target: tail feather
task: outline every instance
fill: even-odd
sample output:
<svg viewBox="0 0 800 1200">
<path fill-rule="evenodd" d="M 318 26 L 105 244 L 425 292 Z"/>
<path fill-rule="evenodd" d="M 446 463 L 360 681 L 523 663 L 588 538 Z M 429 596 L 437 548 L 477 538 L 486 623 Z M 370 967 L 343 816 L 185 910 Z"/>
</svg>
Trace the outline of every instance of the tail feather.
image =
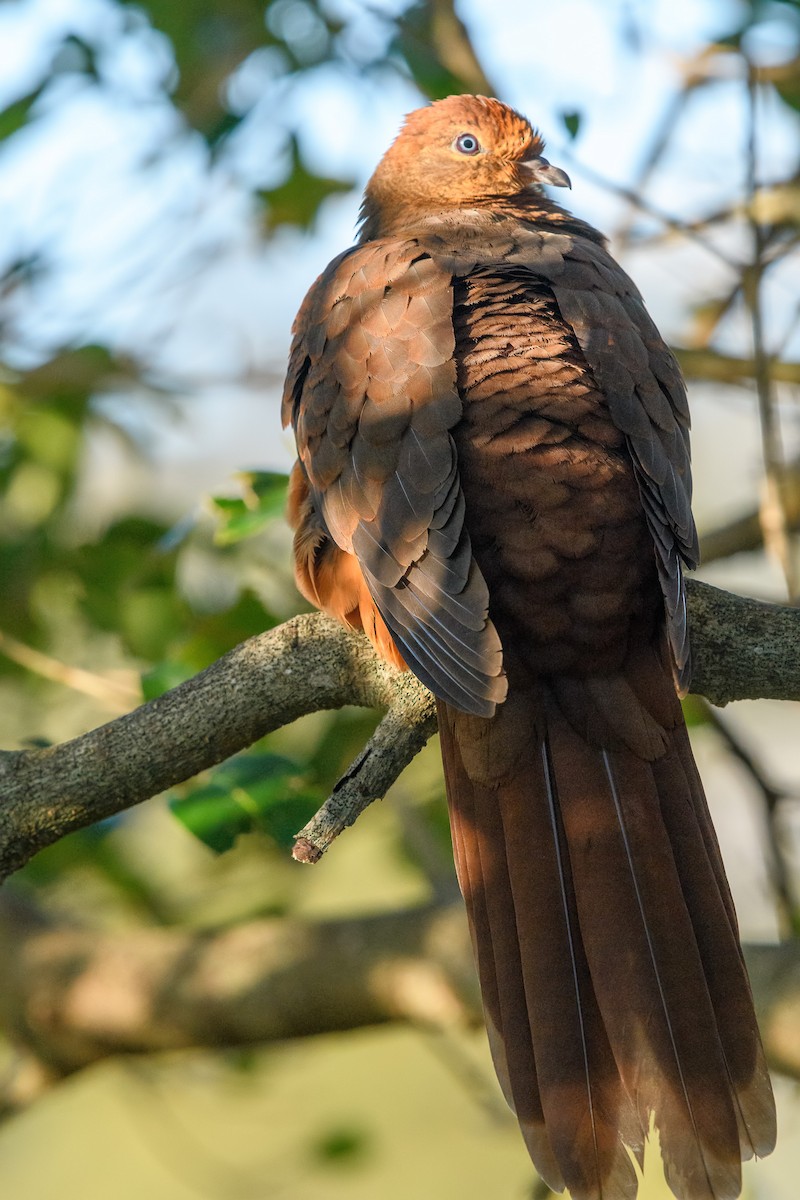
<svg viewBox="0 0 800 1200">
<path fill-rule="evenodd" d="M 668 1181 L 678 1195 L 714 1200 L 737 1196 L 740 1190 L 739 1139 L 716 1023 L 689 915 L 680 887 L 667 834 L 661 821 L 651 765 L 627 750 L 601 751 L 586 744 L 558 713 L 551 714 L 551 736 L 561 789 L 563 815 L 571 850 L 582 933 L 600 1007 L 623 1080 L 635 1098 L 644 1121 L 652 1111 L 659 1132 Z"/>
<path fill-rule="evenodd" d="M 735 1131 L 738 1152 L 738 1130 L 714 1013 L 688 910 L 671 862 L 666 859 L 656 891 L 651 889 L 651 867 L 636 840 L 636 827 L 642 805 L 632 812 L 630 800 L 641 800 L 642 791 L 632 797 L 622 783 L 608 750 L 602 756 L 647 952 L 647 959 L 657 991 L 657 1005 L 645 984 L 642 1007 L 633 1002 L 640 1020 L 649 1022 L 647 1037 L 653 1047 L 655 1071 L 663 1078 L 647 1099 L 659 1130 L 667 1180 L 675 1191 L 717 1198 L 738 1196 L 742 1186 L 739 1156 L 731 1157 L 732 1135 Z M 680 939 L 679 958 L 675 957 L 667 924 L 671 921 Z M 670 852 L 668 839 L 660 840 L 663 855 Z M 650 764 L 637 763 L 645 773 L 652 770 Z M 664 1031 L 669 1043 L 666 1057 L 664 1053 Z M 659 1019 L 663 1019 L 664 1030 L 658 1030 Z M 656 819 L 654 829 L 661 833 Z"/>
<path fill-rule="evenodd" d="M 638 1181 L 624 1144 L 630 1145 L 641 1165 L 646 1134 L 621 1080 L 598 1007 L 581 936 L 568 847 L 561 814 L 558 785 L 547 736 L 539 742 L 547 820 L 552 841 L 557 892 L 549 938 L 540 937 L 542 958 L 537 971 L 525 971 L 532 1023 L 539 1029 L 548 1020 L 553 1034 L 534 1047 L 540 1067 L 543 1105 L 549 1124 L 560 1131 L 556 1140 L 562 1160 L 571 1160 L 578 1169 L 568 1180 L 574 1198 L 593 1195 L 599 1189 L 602 1196 L 635 1197 Z M 548 928 L 536 915 L 535 897 L 528 895 L 531 873 L 522 875 L 516 870 L 517 927 L 524 938 L 527 925 Z M 585 1104 L 585 1117 L 575 1128 L 574 1111 Z M 511 805 L 512 817 L 531 810 L 532 806 Z"/>
<path fill-rule="evenodd" d="M 465 898 L 484 1007 L 492 1057 L 505 1098 L 517 1117 L 528 1149 L 543 1179 L 555 1192 L 563 1189 L 564 1181 L 548 1135 L 541 1102 L 520 960 L 520 945 L 514 924 L 506 919 L 513 910 L 513 899 L 504 862 L 496 855 L 503 850 L 498 810 L 489 813 L 488 825 L 475 810 L 476 789 L 465 772 L 447 728 L 447 717 L 456 711 L 439 704 L 442 751 L 446 778 L 455 781 L 459 804 L 451 809 L 451 825 L 455 863 L 460 886 Z M 492 879 L 491 888 L 483 887 L 483 879 Z"/>
<path fill-rule="evenodd" d="M 441 714 L 442 743 L 451 800 L 451 815 L 456 863 L 469 914 L 495 1065 L 520 1122 L 536 1166 L 551 1188 L 569 1187 L 573 1200 L 629 1200 L 636 1195 L 636 1175 L 626 1142 L 641 1160 L 645 1134 L 621 1081 L 595 999 L 580 936 L 568 854 L 545 740 L 526 739 L 518 760 L 506 765 L 500 788 L 468 778 L 447 724 L 470 720 L 450 709 Z M 504 706 L 505 725 L 511 727 L 515 700 Z M 545 1138 L 549 1162 L 537 1154 Z M 488 763 L 499 766 L 487 745 Z M 474 738 L 470 763 L 475 773 Z M 531 1097 L 531 1076 L 537 1092 Z M 540 920 L 542 911 L 552 919 Z"/>
<path fill-rule="evenodd" d="M 637 1181 L 628 1148 L 640 1159 L 651 1114 L 659 1131 L 667 1181 L 680 1200 L 734 1200 L 741 1188 L 740 1159 L 768 1152 L 774 1140 L 774 1110 L 727 882 L 684 728 L 666 719 L 676 709 L 662 697 L 647 709 L 663 731 L 664 752 L 651 758 L 652 738 L 645 758 L 616 739 L 614 750 L 591 745 L 563 714 L 559 701 L 514 688 L 492 721 L 478 721 L 441 704 L 440 727 L 458 875 L 467 905 L 495 1063 L 507 1097 L 517 1113 L 534 1162 L 551 1187 L 568 1186 L 575 1200 L 633 1200 Z M 591 720 L 592 696 L 583 707 Z"/>
<path fill-rule="evenodd" d="M 673 748 L 679 759 L 688 787 L 694 814 L 719 890 L 741 957 L 738 921 L 719 846 L 700 777 L 692 752 L 686 727 L 681 721 L 674 731 L 673 738 Z"/>
<path fill-rule="evenodd" d="M 712 829 L 706 802 L 690 753 L 685 728 L 677 729 L 673 753 L 653 765 L 661 806 L 661 811 L 690 913 L 715 1014 L 735 1107 L 743 1159 L 768 1155 L 774 1147 L 776 1134 L 774 1106 L 771 1101 L 765 1057 L 753 1015 L 752 995 L 738 938 L 738 928 L 729 889 Z"/>
</svg>

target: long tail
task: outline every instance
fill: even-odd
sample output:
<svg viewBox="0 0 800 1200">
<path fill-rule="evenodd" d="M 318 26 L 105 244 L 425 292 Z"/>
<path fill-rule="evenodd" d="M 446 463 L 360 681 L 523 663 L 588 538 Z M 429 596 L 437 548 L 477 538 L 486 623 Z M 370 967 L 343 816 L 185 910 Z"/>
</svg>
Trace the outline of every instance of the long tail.
<svg viewBox="0 0 800 1200">
<path fill-rule="evenodd" d="M 441 705 L 440 728 L 457 871 L 467 906 L 495 1067 L 538 1171 L 553 1189 L 569 1188 L 574 1200 L 628 1200 L 636 1195 L 637 1181 L 629 1149 L 640 1163 L 651 1113 L 659 1133 L 667 1181 L 679 1200 L 731 1200 L 741 1192 L 740 1159 L 770 1153 L 775 1139 L 774 1105 L 741 952 L 733 906 L 704 796 L 671 683 L 660 668 L 661 694 L 634 716 L 631 737 L 617 736 L 633 691 L 618 680 L 611 707 L 580 726 L 550 691 L 513 689 L 493 720 L 482 720 Z M 582 700 L 584 716 L 598 708 L 590 686 Z M 606 748 L 592 736 L 591 728 L 605 730 Z"/>
</svg>

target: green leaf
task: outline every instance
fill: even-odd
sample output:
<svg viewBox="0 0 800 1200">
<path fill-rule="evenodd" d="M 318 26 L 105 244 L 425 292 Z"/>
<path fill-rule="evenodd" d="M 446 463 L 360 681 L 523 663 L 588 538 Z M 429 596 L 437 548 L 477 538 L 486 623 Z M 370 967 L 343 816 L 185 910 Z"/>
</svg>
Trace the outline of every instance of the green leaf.
<svg viewBox="0 0 800 1200">
<path fill-rule="evenodd" d="M 323 1133 L 316 1139 L 311 1148 L 313 1157 L 326 1165 L 348 1166 L 356 1164 L 368 1154 L 371 1144 L 370 1134 L 362 1128 L 347 1125 L 333 1128 Z"/>
<path fill-rule="evenodd" d="M 283 515 L 285 509 L 288 478 L 284 473 L 253 471 L 239 474 L 243 489 L 243 497 L 212 497 L 211 501 L 219 524 L 214 536 L 215 543 L 223 546 L 233 544 L 259 533 L 268 522 Z"/>
<path fill-rule="evenodd" d="M 0 142 L 15 133 L 27 123 L 32 107 L 42 93 L 43 88 L 39 87 L 24 97 L 0 111 Z"/>
<path fill-rule="evenodd" d="M 687 695 L 681 701 L 684 717 L 687 727 L 694 728 L 711 724 L 706 703 L 703 699 L 693 695 Z"/>
<path fill-rule="evenodd" d="M 301 157 L 296 139 L 293 135 L 290 139 L 291 171 L 284 183 L 270 190 L 257 192 L 257 196 L 265 206 L 265 226 L 270 231 L 282 225 L 290 225 L 308 229 L 312 226 L 322 203 L 330 196 L 350 192 L 354 186 L 353 182 L 317 175 L 307 169 Z"/>
<path fill-rule="evenodd" d="M 185 663 L 173 661 L 163 661 L 141 675 L 142 692 L 145 702 L 154 699 L 189 679 L 195 672 Z"/>
<path fill-rule="evenodd" d="M 563 111 L 560 115 L 563 124 L 571 140 L 575 140 L 579 132 L 582 120 L 582 114 L 576 110 L 571 110 L 567 111 Z"/>
<path fill-rule="evenodd" d="M 209 781 L 170 801 L 171 811 L 191 833 L 216 853 L 222 853 L 231 848 L 240 834 L 257 830 L 266 833 L 282 848 L 290 848 L 295 834 L 317 809 L 320 799 L 305 792 L 296 763 L 277 755 L 259 752 L 237 756 L 212 772 Z"/>
</svg>

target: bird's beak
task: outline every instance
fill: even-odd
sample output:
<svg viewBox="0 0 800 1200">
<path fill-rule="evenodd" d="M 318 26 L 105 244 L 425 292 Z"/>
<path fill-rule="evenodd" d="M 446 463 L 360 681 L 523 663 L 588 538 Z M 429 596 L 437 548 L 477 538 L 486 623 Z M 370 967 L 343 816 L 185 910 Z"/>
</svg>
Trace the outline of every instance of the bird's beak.
<svg viewBox="0 0 800 1200">
<path fill-rule="evenodd" d="M 522 162 L 522 166 L 530 172 L 532 179 L 535 183 L 550 186 L 571 188 L 570 178 L 564 170 L 554 166 L 545 157 L 537 157 Z"/>
</svg>

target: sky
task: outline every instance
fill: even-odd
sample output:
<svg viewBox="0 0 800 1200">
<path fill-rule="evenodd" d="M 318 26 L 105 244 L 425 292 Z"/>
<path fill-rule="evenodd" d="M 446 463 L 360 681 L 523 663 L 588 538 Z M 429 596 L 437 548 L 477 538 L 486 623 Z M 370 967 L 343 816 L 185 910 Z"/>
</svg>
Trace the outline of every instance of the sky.
<svg viewBox="0 0 800 1200">
<path fill-rule="evenodd" d="M 211 170 L 203 140 L 186 132 L 162 88 L 173 70 L 169 44 L 143 21 L 130 23 L 111 0 L 8 0 L 0 6 L 0 105 L 37 86 L 66 30 L 90 40 L 98 49 L 101 85 L 67 74 L 40 99 L 30 126 L 0 148 L 0 266 L 44 250 L 50 268 L 40 281 L 7 299 L 1 314 L 0 357 L 23 367 L 61 345 L 98 341 L 146 361 L 153 376 L 191 397 L 191 423 L 164 420 L 164 409 L 131 406 L 128 396 L 106 398 L 106 406 L 150 447 L 152 458 L 164 464 L 161 497 L 179 509 L 188 491 L 218 488 L 237 466 L 287 467 L 291 444 L 277 432 L 276 400 L 295 312 L 306 289 L 328 260 L 353 240 L 360 189 L 407 112 L 421 101 L 413 86 L 394 72 L 371 78 L 341 66 L 322 66 L 296 82 L 279 77 L 267 51 L 241 65 L 228 92 L 250 114 Z M 709 39 L 731 30 L 743 9 L 733 0 L 506 0 L 462 0 L 459 9 L 487 71 L 508 99 L 542 128 L 552 161 L 567 165 L 573 180 L 570 207 L 612 235 L 631 218 L 627 205 L 583 173 L 582 165 L 619 184 L 634 183 L 654 133 L 672 103 L 686 64 Z M 667 213 L 690 220 L 744 193 L 747 114 L 742 85 L 722 58 L 722 82 L 694 94 L 679 119 L 670 151 L 647 185 L 648 200 Z M 624 259 L 667 337 L 683 340 L 686 307 L 720 291 L 732 274 L 718 259 L 686 242 L 672 240 L 660 251 L 628 251 Z M 355 192 L 328 200 L 311 235 L 283 229 L 265 244 L 255 216 L 250 189 L 279 182 L 283 168 L 283 129 L 296 129 L 303 154 L 320 172 L 357 182 Z M 798 121 L 778 104 L 759 113 L 759 173 L 766 180 L 789 171 L 797 153 Z M 402 8 L 402 0 L 327 0 L 362 49 L 388 36 L 380 14 Z M 770 332 L 776 344 L 784 340 L 781 322 L 796 305 L 796 261 L 769 286 Z M 798 48 L 778 19 L 765 22 L 751 51 L 771 62 L 790 57 Z M 747 396 L 729 418 L 742 421 L 745 448 L 735 465 L 757 485 L 751 402 Z M 747 327 L 735 318 L 727 326 L 721 346 L 735 353 L 746 352 Z M 740 236 L 714 232 L 714 239 L 733 257 L 747 253 Z M 583 115 L 578 137 L 570 148 L 561 114 L 577 110 Z M 93 450 L 95 466 L 117 453 L 103 440 Z M 657 231 L 658 224 L 638 216 L 637 227 Z M 715 498 L 721 485 L 715 475 L 707 493 Z"/>
<path fill-rule="evenodd" d="M 243 66 L 231 91 L 262 98 L 211 178 L 200 140 L 184 136 L 160 88 L 172 68 L 165 39 L 144 26 L 122 35 L 121 12 L 107 0 L 22 0 L 0 6 L 0 103 L 35 84 L 66 29 L 100 43 L 103 86 L 94 88 L 73 77 L 62 80 L 41 102 L 39 119 L 0 153 L 0 255 L 6 258 L 47 243 L 56 268 L 38 296 L 27 296 L 17 327 L 34 355 L 38 344 L 89 336 L 158 352 L 165 368 L 184 370 L 191 357 L 195 373 L 227 375 L 240 359 L 242 331 L 248 354 L 271 359 L 288 334 L 288 319 L 275 302 L 275 272 L 297 301 L 319 267 L 352 239 L 358 195 L 330 202 L 313 239 L 278 236 L 265 261 L 249 223 L 248 187 L 277 181 L 283 162 L 277 154 L 281 124 L 298 127 L 303 151 L 321 171 L 363 183 L 407 110 L 420 102 L 416 90 L 396 76 L 368 82 L 333 66 L 317 70 L 299 86 L 272 78 L 264 54 Z M 584 114 L 576 151 L 579 160 L 622 184 L 631 180 L 679 79 L 681 64 L 713 34 L 731 24 L 737 6 L 717 0 L 640 1 L 576 0 L 554 5 L 528 0 L 467 0 L 459 7 L 491 76 L 509 100 L 532 118 L 549 138 L 553 160 L 565 138 L 560 113 L 577 109 Z M 729 198 L 732 180 L 743 181 L 744 113 L 741 90 L 733 80 L 690 106 L 678 139 L 685 170 L 662 172 L 657 182 L 657 203 L 677 215 L 703 211 Z M 796 131 L 777 110 L 762 121 L 762 170 L 768 176 L 780 170 L 792 152 Z M 572 206 L 602 228 L 612 228 L 621 208 L 614 198 L 582 177 L 577 167 Z M 226 294 L 233 274 L 253 319 L 235 303 L 226 305 L 229 321 L 205 293 Z M 183 320 L 169 330 L 170 305 L 151 303 L 155 296 L 177 297 L 184 290 Z M 337 0 L 334 6 L 360 23 L 373 5 Z M 142 173 L 142 160 L 160 151 L 157 163 Z M 198 289 L 197 262 L 205 277 Z"/>
</svg>

